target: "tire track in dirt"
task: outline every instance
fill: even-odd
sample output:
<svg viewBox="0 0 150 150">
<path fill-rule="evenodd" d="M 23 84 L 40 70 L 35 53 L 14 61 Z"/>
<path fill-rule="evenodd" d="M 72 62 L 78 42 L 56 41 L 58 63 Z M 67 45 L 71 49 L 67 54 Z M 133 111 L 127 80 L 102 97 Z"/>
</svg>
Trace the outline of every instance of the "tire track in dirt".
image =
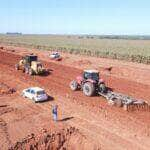
<svg viewBox="0 0 150 150">
<path fill-rule="evenodd" d="M 8 144 L 9 145 L 13 144 L 12 143 L 9 137 L 9 135 L 7 127 L 7 123 L 1 118 L 0 119 L 0 129 L 2 129 L 3 133 L 0 134 L 4 134 Z"/>
<path fill-rule="evenodd" d="M 53 87 L 56 85 L 53 84 L 57 84 L 56 86 L 58 86 L 62 85 L 61 90 L 66 89 L 66 92 L 69 92 L 69 90 L 68 86 L 69 82 L 82 72 L 81 70 L 75 68 L 67 67 L 63 65 L 56 64 L 51 62 L 45 62 L 44 60 L 43 64 L 44 63 L 46 67 L 51 69 L 53 70 L 51 74 L 49 76 L 45 77 L 34 77 L 43 80 L 42 82 L 49 82 L 47 83 L 54 86 L 50 86 Z M 149 99 L 150 97 L 150 93 L 147 91 L 150 91 L 150 86 L 145 85 L 134 82 L 129 81 L 124 79 L 121 79 L 114 77 L 102 75 L 102 76 L 106 81 L 107 85 L 116 90 L 123 93 L 128 94 L 135 97 L 136 98 L 142 98 L 148 100 L 146 101 L 150 101 Z M 0 52 L 2 53 L 0 56 L 0 60 L 4 60 L 2 61 L 3 65 L 4 63 L 14 68 L 14 65 L 19 62 L 18 61 L 21 57 L 21 56 L 14 54 L 4 52 Z M 11 58 L 8 62 L 7 58 Z M 56 87 L 55 90 L 58 90 Z M 50 82 L 47 81 L 49 80 Z M 44 79 L 41 79 L 42 78 Z"/>
<path fill-rule="evenodd" d="M 35 81 L 39 83 L 41 85 L 49 89 L 50 90 L 54 90 L 59 94 L 66 96 L 66 94 L 68 94 L 73 98 L 79 99 L 79 101 L 85 101 L 85 100 L 91 103 L 93 102 L 93 104 L 95 103 L 98 107 L 99 105 L 100 99 L 103 99 L 100 97 L 93 97 L 89 98 L 84 96 L 82 93 L 83 92 L 72 92 L 69 88 L 69 83 L 70 79 L 68 79 L 68 72 L 72 72 L 70 73 L 69 74 L 70 78 L 74 77 L 74 76 L 80 72 L 80 70 L 72 68 L 69 68 L 64 66 L 51 63 L 47 63 L 47 66 L 52 66 L 52 69 L 55 70 L 54 66 L 55 67 L 56 65 L 56 70 L 57 72 L 48 76 L 44 77 L 39 76 L 35 76 L 31 77 L 27 75 L 16 71 L 12 68 L 11 67 L 12 73 L 13 73 L 17 76 L 15 77 L 20 77 L 21 79 L 21 80 L 30 82 L 30 83 L 35 85 Z M 16 62 L 16 57 L 18 56 L 13 57 L 14 54 L 10 54 L 12 55 L 11 57 L 12 61 L 9 61 L 9 64 L 11 64 L 13 68 Z M 5 61 L 8 62 L 7 59 L 8 58 L 3 58 L 5 63 Z M 62 78 L 62 76 L 65 77 L 67 78 Z M 10 55 L 9 53 L 7 57 Z M 18 59 L 21 57 L 19 56 L 17 57 L 19 57 Z M 62 67 L 64 68 L 66 69 L 62 69 Z M 0 56 L 1 58 L 1 54 Z M 73 75 L 72 73 L 73 71 Z M 109 80 L 111 80 L 110 78 Z M 93 101 L 94 99 L 94 103 Z"/>
<path fill-rule="evenodd" d="M 103 100 L 103 102 L 99 100 L 104 99 L 100 97 L 93 97 L 89 98 L 84 96 L 82 93 L 83 92 L 74 92 L 70 91 L 68 84 L 69 81 L 66 77 L 66 80 L 62 80 L 61 78 L 62 74 L 64 76 L 66 76 L 66 72 L 68 75 L 68 73 L 66 70 L 64 74 L 62 70 L 58 69 L 58 65 L 55 66 L 57 66 L 56 70 L 58 71 L 57 75 L 55 74 L 50 75 L 46 77 L 35 76 L 31 77 L 22 73 L 12 70 L 16 76 L 17 77 L 21 78 L 21 80 L 30 82 L 32 84 L 36 82 L 37 82 L 41 85 L 49 89 L 50 91 L 54 91 L 53 90 L 59 94 L 66 96 L 66 93 L 69 94 L 69 97 L 77 100 L 82 103 L 89 103 L 89 105 L 96 106 L 100 106 L 100 103 L 105 104 L 106 104 Z M 15 60 L 14 59 L 16 59 L 16 57 L 12 60 L 14 60 L 12 63 L 17 60 Z M 74 76 L 75 73 L 73 72 L 74 73 L 70 76 Z M 77 75 L 79 71 L 80 73 L 80 70 L 78 70 Z M 14 64 L 11 65 L 14 67 Z M 52 65 L 54 65 L 53 67 L 56 65 L 54 64 Z M 12 57 L 10 58 L 13 58 L 13 54 Z M 71 69 L 70 67 L 69 70 Z M 60 67 L 62 67 L 61 65 Z M 117 111 L 119 111 L 118 109 Z M 52 90 L 51 89 L 52 87 Z"/>
<path fill-rule="evenodd" d="M 112 109 L 107 106 L 105 102 L 101 101 L 99 101 L 103 99 L 99 97 L 96 97 L 88 98 L 83 95 L 82 92 L 74 92 L 76 93 L 71 92 L 68 86 L 70 79 L 80 72 L 80 70 L 72 68 L 73 69 L 64 66 L 62 65 L 56 65 L 52 63 L 46 63 L 47 67 L 49 68 L 51 67 L 54 71 L 49 76 L 43 77 L 37 76 L 31 77 L 20 72 L 14 71 L 14 66 L 16 62 L 16 58 L 12 55 L 12 59 L 9 63 L 6 59 L 6 63 L 5 64 L 5 59 L 2 66 L 6 66 L 6 68 L 11 69 L 11 70 L 7 72 L 11 72 L 13 76 L 17 79 L 18 78 L 23 81 L 25 81 L 31 84 L 35 84 L 40 85 L 46 88 L 50 91 L 54 91 L 62 96 L 67 98 L 65 93 L 68 93 L 71 100 L 77 102 L 77 104 L 81 104 L 85 105 L 90 108 L 97 109 L 97 111 L 100 107 L 100 104 L 102 108 L 106 109 L 107 119 L 110 119 L 110 122 L 115 122 L 116 117 L 117 119 L 120 123 L 120 125 L 129 122 L 135 122 L 134 127 L 137 123 L 137 130 L 139 126 L 144 131 L 143 122 L 140 120 L 144 120 L 146 113 L 143 113 L 143 117 L 139 117 L 135 115 L 131 115 L 131 118 L 129 114 L 125 113 L 121 110 L 117 109 Z M 50 103 L 46 103 L 43 107 L 43 105 L 38 107 L 44 109 L 49 110 L 49 106 L 46 105 Z M 144 125 L 146 126 L 146 125 L 150 123 L 150 118 L 149 120 L 145 120 Z M 112 84 L 113 84 L 117 81 L 113 78 L 113 79 L 109 79 Z M 90 130 L 91 127 L 86 128 L 83 123 L 82 127 L 87 129 L 84 130 Z M 76 116 L 79 120 L 80 120 L 80 116 Z M 132 82 L 131 84 L 130 82 L 129 87 L 132 86 Z M 59 104 L 63 103 L 61 100 Z M 126 89 L 126 91 L 130 90 L 131 89 Z M 32 108 L 34 109 L 37 110 L 37 106 L 36 108 Z M 84 116 L 81 120 L 83 121 Z M 62 104 L 67 106 L 67 104 Z M 115 124 L 117 125 L 116 128 L 119 124 Z M 102 129 L 101 127 L 100 132 Z M 6 56 L 7 57 L 10 55 Z M 9 68 L 12 67 L 13 67 L 13 68 Z M 61 69 L 64 68 L 66 69 Z M 70 72 L 72 73 L 67 73 Z M 111 81 L 114 80 L 113 82 Z M 119 85 L 119 80 L 118 82 Z M 118 87 L 121 88 L 123 87 Z"/>
<path fill-rule="evenodd" d="M 92 139 L 101 145 L 104 143 L 110 146 L 109 149 L 112 145 L 114 147 L 116 146 L 115 143 L 117 143 L 115 142 L 120 143 L 120 149 L 121 148 L 125 147 L 126 145 L 130 145 L 130 147 L 135 148 L 135 144 L 136 146 L 136 148 L 139 149 L 139 147 L 143 147 L 141 148 L 146 149 L 145 147 L 138 143 L 142 142 L 140 141 L 141 142 L 132 139 L 134 138 L 127 138 L 126 135 L 123 135 L 115 132 L 112 130 L 116 129 L 117 126 L 118 128 L 118 124 L 115 124 L 115 123 L 111 125 L 111 123 L 109 126 L 108 122 L 102 124 L 102 122 L 97 120 L 97 119 L 96 115 L 94 118 L 93 114 L 90 115 L 88 119 L 87 120 L 85 115 L 81 113 L 81 110 L 79 113 L 75 112 L 73 113 L 73 117 L 75 117 L 75 120 L 71 120 L 68 122 L 72 124 L 70 125 L 77 126 L 77 127 L 79 130 L 86 131 L 85 135 L 90 135 L 90 138 L 94 138 Z M 67 111 L 73 107 L 70 107 L 69 103 L 68 103 L 65 101 L 59 100 L 61 101 L 57 101 L 57 103 L 60 107 L 61 105 L 61 110 L 63 107 L 63 112 L 67 112 L 67 114 L 72 114 Z M 48 108 L 47 105 L 42 106 L 48 110 L 49 110 L 49 106 Z M 103 126 L 104 124 L 108 126 L 108 128 Z M 104 137 L 107 137 L 107 140 L 104 139 Z M 119 146 L 119 144 L 117 144 L 117 149 Z M 143 126 L 143 123 L 141 123 L 141 126 Z M 71 105 L 75 106 L 74 104 Z M 130 117 L 129 117 L 130 119 L 132 118 Z M 140 123 L 140 121 L 137 122 Z M 121 124 L 120 127 L 121 129 Z M 77 108 L 76 110 L 78 110 Z"/>
</svg>

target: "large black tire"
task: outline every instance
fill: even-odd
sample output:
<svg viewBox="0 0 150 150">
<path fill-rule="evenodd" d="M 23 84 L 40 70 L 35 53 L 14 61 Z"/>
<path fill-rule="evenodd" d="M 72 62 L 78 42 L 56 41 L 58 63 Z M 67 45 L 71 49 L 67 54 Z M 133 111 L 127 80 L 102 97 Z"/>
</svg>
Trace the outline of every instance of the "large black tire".
<svg viewBox="0 0 150 150">
<path fill-rule="evenodd" d="M 29 69 L 29 74 L 31 77 L 34 73 L 32 69 Z"/>
<path fill-rule="evenodd" d="M 78 89 L 78 85 L 77 81 L 74 80 L 70 82 L 70 86 L 71 90 L 76 91 Z"/>
<path fill-rule="evenodd" d="M 102 84 L 99 84 L 99 92 L 104 93 L 108 92 L 107 91 L 107 88 L 105 84 L 104 83 L 100 83 Z"/>
<path fill-rule="evenodd" d="M 115 99 L 115 105 L 118 107 L 122 107 L 123 105 L 122 101 L 119 99 Z"/>
<path fill-rule="evenodd" d="M 83 86 L 83 92 L 86 96 L 90 96 L 89 97 L 94 95 L 95 93 L 95 88 L 94 84 L 90 82 L 86 82 Z"/>
<path fill-rule="evenodd" d="M 19 65 L 17 63 L 15 66 L 16 71 L 17 70 L 19 70 Z"/>
</svg>

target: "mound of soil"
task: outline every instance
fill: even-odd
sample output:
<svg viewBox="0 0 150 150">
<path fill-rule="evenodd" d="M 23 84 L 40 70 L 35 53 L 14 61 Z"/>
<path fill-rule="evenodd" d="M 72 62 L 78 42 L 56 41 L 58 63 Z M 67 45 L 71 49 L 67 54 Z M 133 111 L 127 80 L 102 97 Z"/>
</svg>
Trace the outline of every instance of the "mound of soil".
<svg viewBox="0 0 150 150">
<path fill-rule="evenodd" d="M 7 124 L 4 120 L 0 118 L 0 127 L 3 127 L 7 125 Z"/>
<path fill-rule="evenodd" d="M 69 128 L 59 130 L 59 131 L 52 133 L 45 130 L 40 134 L 38 135 L 32 134 L 25 138 L 20 141 L 19 141 L 12 146 L 9 150 L 28 149 L 36 150 L 40 149 L 51 150 L 59 150 L 76 149 L 81 149 L 86 146 L 81 144 L 85 143 L 89 143 L 84 141 L 86 141 L 86 140 L 84 136 L 82 135 L 81 134 L 76 128 L 72 127 L 67 127 Z M 75 139 L 79 139 L 77 140 L 75 142 Z M 76 146 L 78 145 L 78 148 Z M 79 147 L 80 144 L 81 147 Z M 87 149 L 89 149 L 88 146 Z M 75 143 L 78 142 L 80 143 Z M 91 147 L 90 148 L 91 150 Z"/>
<path fill-rule="evenodd" d="M 99 67 L 100 72 L 105 73 L 110 73 L 108 74 L 112 73 L 112 71 L 113 67 L 109 66 L 111 67 Z"/>
<path fill-rule="evenodd" d="M 7 84 L 0 82 L 0 97 L 2 95 L 13 94 L 15 91 L 15 89 L 8 86 Z"/>
<path fill-rule="evenodd" d="M 9 107 L 6 105 L 0 105 L 0 115 L 4 115 L 3 114 L 11 112 L 15 110 L 15 108 Z"/>
<path fill-rule="evenodd" d="M 6 47 L 0 46 L 0 49 L 3 50 L 10 52 L 15 52 L 15 49 L 8 47 Z"/>
<path fill-rule="evenodd" d="M 0 46 L 0 49 L 3 50 L 5 48 L 2 46 Z"/>
<path fill-rule="evenodd" d="M 15 52 L 15 50 L 13 49 L 11 49 L 6 51 L 10 52 Z"/>
<path fill-rule="evenodd" d="M 78 65 L 88 65 L 92 64 L 91 61 L 87 60 L 81 60 L 73 62 Z"/>
</svg>

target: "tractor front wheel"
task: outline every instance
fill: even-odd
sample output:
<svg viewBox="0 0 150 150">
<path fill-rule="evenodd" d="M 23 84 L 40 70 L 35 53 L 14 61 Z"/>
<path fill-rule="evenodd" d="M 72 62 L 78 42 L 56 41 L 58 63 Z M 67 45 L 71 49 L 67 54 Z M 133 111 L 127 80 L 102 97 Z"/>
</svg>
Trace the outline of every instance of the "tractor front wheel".
<svg viewBox="0 0 150 150">
<path fill-rule="evenodd" d="M 72 82 L 71 80 L 70 86 L 71 90 L 76 91 L 78 89 L 78 85 L 77 81 L 73 80 Z"/>
<path fill-rule="evenodd" d="M 84 84 L 83 87 L 83 92 L 86 96 L 90 96 L 89 97 L 94 95 L 95 93 L 95 87 L 93 83 L 89 82 L 88 82 Z"/>
<path fill-rule="evenodd" d="M 29 69 L 29 74 L 30 76 L 34 74 L 33 70 L 31 69 Z"/>
</svg>

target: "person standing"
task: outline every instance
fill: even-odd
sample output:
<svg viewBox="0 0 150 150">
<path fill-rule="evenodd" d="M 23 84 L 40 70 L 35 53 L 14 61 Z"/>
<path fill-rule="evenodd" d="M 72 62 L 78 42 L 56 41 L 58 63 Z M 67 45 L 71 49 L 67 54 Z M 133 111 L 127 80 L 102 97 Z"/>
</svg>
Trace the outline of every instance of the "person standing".
<svg viewBox="0 0 150 150">
<path fill-rule="evenodd" d="M 58 115 L 58 105 L 54 105 L 52 109 L 53 120 L 56 121 L 58 121 L 58 117 L 57 119 Z"/>
</svg>

